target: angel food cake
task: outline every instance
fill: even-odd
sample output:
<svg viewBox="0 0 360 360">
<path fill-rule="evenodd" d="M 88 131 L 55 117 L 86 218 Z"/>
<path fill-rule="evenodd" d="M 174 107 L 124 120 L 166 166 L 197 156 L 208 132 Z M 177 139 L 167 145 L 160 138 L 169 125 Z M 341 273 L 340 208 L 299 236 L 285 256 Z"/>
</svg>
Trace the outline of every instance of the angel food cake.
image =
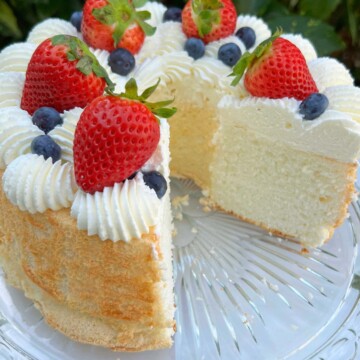
<svg viewBox="0 0 360 360">
<path fill-rule="evenodd" d="M 45 20 L 32 30 L 26 42 L 9 46 L 0 53 L 0 161 L 2 178 L 0 259 L 10 284 L 19 287 L 33 300 L 51 325 L 75 340 L 109 347 L 115 350 L 135 351 L 170 347 L 175 329 L 171 253 L 171 216 L 169 196 L 169 161 L 172 175 L 190 177 L 201 186 L 215 205 L 241 218 L 273 232 L 299 241 L 306 246 L 319 246 L 329 239 L 346 216 L 348 204 L 356 196 L 354 187 L 360 144 L 360 92 L 346 68 L 334 59 L 317 57 L 314 47 L 299 35 L 286 34 L 273 36 L 264 21 L 251 16 L 237 16 L 232 2 L 224 0 L 218 3 L 196 0 L 190 1 L 182 11 L 176 8 L 167 9 L 161 4 L 122 1 L 87 0 L 82 14 L 74 14 L 70 22 L 57 19 Z M 209 10 L 212 15 L 211 22 L 203 13 Z"/>
</svg>

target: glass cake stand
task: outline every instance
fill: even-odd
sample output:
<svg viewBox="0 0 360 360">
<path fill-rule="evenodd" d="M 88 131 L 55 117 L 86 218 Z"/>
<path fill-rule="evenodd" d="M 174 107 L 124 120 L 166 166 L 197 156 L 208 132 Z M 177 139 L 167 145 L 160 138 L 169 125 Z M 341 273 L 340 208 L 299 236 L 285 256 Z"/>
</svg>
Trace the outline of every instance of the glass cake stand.
<svg viewBox="0 0 360 360">
<path fill-rule="evenodd" d="M 350 216 L 336 232 L 332 240 L 321 249 L 302 251 L 301 245 L 271 235 L 224 213 L 208 209 L 202 199 L 202 192 L 189 180 L 172 179 L 173 208 L 176 230 L 174 256 L 177 331 L 174 347 L 170 350 L 131 354 L 117 353 L 97 347 L 75 343 L 49 327 L 30 301 L 23 296 L 21 292 L 6 285 L 3 273 L 0 273 L 0 359 L 72 360 L 76 359 L 97 360 L 175 360 L 292 359 L 307 359 L 346 360 L 359 358 L 360 316 L 360 260 L 358 254 L 360 231 L 360 205 L 354 202 L 349 208 Z"/>
</svg>

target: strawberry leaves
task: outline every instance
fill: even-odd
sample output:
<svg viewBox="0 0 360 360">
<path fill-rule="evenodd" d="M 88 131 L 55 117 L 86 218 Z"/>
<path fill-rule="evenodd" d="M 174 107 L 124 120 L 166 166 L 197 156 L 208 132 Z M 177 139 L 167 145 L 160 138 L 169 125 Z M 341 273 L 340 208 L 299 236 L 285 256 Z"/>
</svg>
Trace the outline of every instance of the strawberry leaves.
<svg viewBox="0 0 360 360">
<path fill-rule="evenodd" d="M 114 47 L 116 48 L 123 36 L 126 30 L 133 24 L 138 24 L 147 36 L 153 35 L 157 29 L 145 22 L 148 20 L 152 17 L 149 11 L 136 11 L 136 8 L 143 6 L 146 2 L 146 0 L 136 0 L 131 2 L 131 0 L 108 0 L 108 4 L 101 8 L 95 8 L 92 12 L 93 16 L 100 22 L 106 25 L 113 26 L 115 25 L 115 29 L 113 33 Z"/>
<path fill-rule="evenodd" d="M 281 36 L 282 32 L 282 29 L 277 29 L 277 31 L 269 38 L 260 43 L 255 50 L 251 53 L 247 52 L 243 54 L 243 55 L 234 67 L 232 73 L 228 76 L 235 76 L 231 84 L 232 86 L 236 86 L 239 82 L 244 74 L 246 69 L 255 61 L 260 58 L 271 48 L 272 44 L 277 38 Z"/>
<path fill-rule="evenodd" d="M 70 62 L 78 60 L 76 67 L 82 73 L 87 76 L 93 73 L 97 76 L 103 78 L 106 82 L 110 90 L 113 90 L 115 86 L 108 76 L 107 72 L 100 64 L 94 55 L 90 51 L 86 44 L 78 38 L 73 36 L 65 35 L 59 35 L 52 37 L 51 42 L 53 46 L 60 45 L 64 45 L 68 47 L 68 50 L 66 54 L 67 58 Z"/>
<path fill-rule="evenodd" d="M 212 31 L 213 25 L 220 24 L 221 20 L 219 10 L 224 7 L 224 6 L 220 0 L 192 0 L 192 9 L 196 17 L 195 21 L 198 29 L 199 35 L 203 37 L 208 34 Z"/>
<path fill-rule="evenodd" d="M 106 90 L 109 94 L 114 96 L 126 98 L 132 100 L 138 101 L 144 104 L 154 115 L 165 118 L 169 118 L 175 114 L 177 110 L 176 108 L 167 108 L 167 106 L 173 103 L 174 99 L 157 102 L 148 102 L 147 100 L 156 90 L 160 82 L 160 78 L 157 83 L 150 87 L 145 90 L 142 94 L 138 95 L 138 87 L 136 82 L 134 78 L 131 78 L 125 86 L 125 92 L 118 94 L 113 93 L 112 91 Z"/>
</svg>

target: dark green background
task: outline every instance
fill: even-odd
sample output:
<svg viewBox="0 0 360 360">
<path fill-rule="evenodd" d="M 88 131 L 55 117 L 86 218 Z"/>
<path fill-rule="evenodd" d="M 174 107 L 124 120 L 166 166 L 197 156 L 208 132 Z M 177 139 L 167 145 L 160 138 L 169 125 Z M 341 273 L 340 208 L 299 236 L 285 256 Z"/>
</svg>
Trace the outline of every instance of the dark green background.
<svg viewBox="0 0 360 360">
<path fill-rule="evenodd" d="M 300 33 L 311 40 L 315 46 L 320 56 L 330 55 L 339 58 L 351 71 L 358 85 L 360 84 L 360 0 L 235 0 L 238 13 L 253 14 L 264 18 L 273 30 L 279 26 L 283 28 L 285 32 Z M 81 9 L 83 1 L 79 0 L 64 1 L 60 0 L 0 0 L 0 49 L 10 43 L 23 40 L 33 25 L 46 18 L 53 16 L 69 19 L 70 15 L 73 11 Z M 182 0 L 164 0 L 165 5 L 176 5 L 182 7 L 184 3 Z"/>
</svg>

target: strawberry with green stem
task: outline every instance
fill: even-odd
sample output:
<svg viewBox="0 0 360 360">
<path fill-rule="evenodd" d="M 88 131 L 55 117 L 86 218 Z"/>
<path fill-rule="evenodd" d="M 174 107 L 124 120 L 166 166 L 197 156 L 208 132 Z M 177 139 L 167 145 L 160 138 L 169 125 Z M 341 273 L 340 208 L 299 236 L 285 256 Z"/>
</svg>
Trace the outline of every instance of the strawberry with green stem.
<svg viewBox="0 0 360 360">
<path fill-rule="evenodd" d="M 77 107 L 84 107 L 95 98 L 103 94 L 107 84 L 112 89 L 114 86 L 104 68 L 102 68 L 95 56 L 91 53 L 86 44 L 76 37 L 65 35 L 58 35 L 42 42 L 35 51 L 29 62 L 21 101 L 21 108 L 27 111 L 32 115 L 37 109 L 44 106 L 48 107 L 52 107 L 61 112 Z"/>
<path fill-rule="evenodd" d="M 233 34 L 235 30 L 237 17 L 235 6 L 231 0 L 189 0 L 185 6 L 182 13 L 182 24 L 183 30 L 187 37 L 201 38 L 205 44 L 214 41 L 224 38 Z"/>
<path fill-rule="evenodd" d="M 144 41 L 146 35 L 153 35 L 156 29 L 148 24 L 146 20 L 150 19 L 151 15 L 149 11 L 137 11 L 136 8 L 143 6 L 147 0 L 87 0 L 83 9 L 83 17 L 81 29 L 85 42 L 95 48 L 111 51 L 120 47 L 129 50 L 132 54 L 136 54 L 140 49 Z"/>
<path fill-rule="evenodd" d="M 273 36 L 263 42 L 255 49 L 253 53 L 246 52 L 234 67 L 231 76 L 236 76 L 231 84 L 236 86 L 245 73 L 244 83 L 245 87 L 250 94 L 254 96 L 276 99 L 288 97 L 299 100 L 303 100 L 313 93 L 317 93 L 318 89 L 308 68 L 305 58 L 299 49 L 289 41 L 280 37 L 281 31 L 278 30 Z"/>
<path fill-rule="evenodd" d="M 169 118 L 176 112 L 176 108 L 167 108 L 174 100 L 169 100 L 153 103 L 146 100 L 155 92 L 159 82 L 139 95 L 135 79 L 130 79 L 126 85 L 124 93 L 116 94 L 109 90 L 109 95 L 99 97 L 86 107 L 81 116 L 76 128 L 74 140 L 74 167 L 77 184 L 86 192 L 90 193 L 101 192 L 106 187 L 110 187 L 125 180 L 141 168 L 150 158 L 156 149 L 160 138 L 160 127 L 158 117 Z"/>
</svg>

